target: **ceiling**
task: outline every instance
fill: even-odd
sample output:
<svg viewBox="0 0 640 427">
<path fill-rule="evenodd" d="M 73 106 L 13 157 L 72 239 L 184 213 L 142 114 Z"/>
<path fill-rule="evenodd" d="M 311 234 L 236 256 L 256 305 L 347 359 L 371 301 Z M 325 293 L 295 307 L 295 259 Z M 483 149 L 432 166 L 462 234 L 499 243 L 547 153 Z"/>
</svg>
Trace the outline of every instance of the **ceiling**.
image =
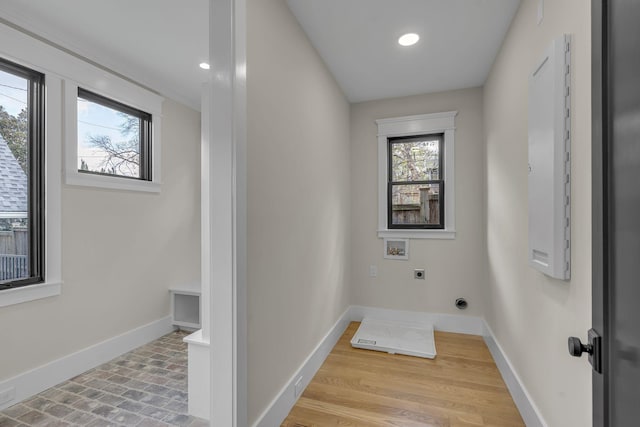
<svg viewBox="0 0 640 427">
<path fill-rule="evenodd" d="M 350 101 L 355 102 L 481 86 L 485 81 L 521 0 L 287 0 L 289 7 Z M 417 33 L 421 38 L 413 47 L 402 47 L 396 42 L 400 36 L 410 32 Z"/>
<path fill-rule="evenodd" d="M 199 68 L 198 63 L 208 60 L 208 0 L 57 0 L 53 1 L 33 0 L 0 0 L 0 17 L 13 23 L 167 96 L 199 110 L 201 85 L 207 79 L 207 72 Z"/>
<path fill-rule="evenodd" d="M 520 0 L 287 0 L 291 9 L 351 102 L 479 86 L 484 83 Z M 208 0 L 177 1 L 173 0 L 0 0 L 0 17 L 167 96 L 199 110 L 201 86 L 208 74 L 197 65 L 208 59 Z M 404 48 L 397 44 L 398 37 L 406 32 L 416 32 L 422 37 L 416 46 Z"/>
</svg>

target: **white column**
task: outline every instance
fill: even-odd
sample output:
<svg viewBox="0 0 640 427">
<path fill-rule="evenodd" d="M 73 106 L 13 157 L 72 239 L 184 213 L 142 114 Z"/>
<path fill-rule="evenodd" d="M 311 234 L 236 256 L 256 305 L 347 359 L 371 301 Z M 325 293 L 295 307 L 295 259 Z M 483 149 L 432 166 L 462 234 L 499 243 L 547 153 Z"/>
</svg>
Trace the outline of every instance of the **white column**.
<svg viewBox="0 0 640 427">
<path fill-rule="evenodd" d="M 185 338 L 188 345 L 188 411 L 190 415 L 206 419 L 210 419 L 211 405 L 210 367 L 211 359 L 210 349 L 211 323 L 210 311 L 211 287 L 211 246 L 213 238 L 211 234 L 211 218 L 210 155 L 210 84 L 205 84 L 202 89 L 201 116 L 201 282 L 200 311 L 201 329 Z"/>
<path fill-rule="evenodd" d="M 205 83 L 202 88 L 201 99 L 201 292 L 200 305 L 201 327 L 201 337 L 204 342 L 210 343 L 210 309 L 211 287 L 211 246 L 212 242 L 211 229 L 210 176 L 210 97 L 211 87 L 210 83 Z"/>
<path fill-rule="evenodd" d="M 246 117 L 245 0 L 210 0 L 209 36 L 211 75 L 209 97 L 209 145 L 207 174 L 209 193 L 207 204 L 209 211 L 209 228 L 203 238 L 208 241 L 209 258 L 208 273 L 210 289 L 209 306 L 210 361 L 211 413 L 210 420 L 212 426 L 246 427 L 246 323 L 245 302 L 246 286 L 245 281 L 246 243 Z"/>
</svg>

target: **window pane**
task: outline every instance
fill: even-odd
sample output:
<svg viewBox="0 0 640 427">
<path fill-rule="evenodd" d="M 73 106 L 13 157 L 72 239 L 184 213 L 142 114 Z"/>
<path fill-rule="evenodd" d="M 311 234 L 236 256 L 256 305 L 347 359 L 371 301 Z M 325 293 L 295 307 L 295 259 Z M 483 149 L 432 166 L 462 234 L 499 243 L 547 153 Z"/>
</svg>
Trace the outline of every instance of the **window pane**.
<svg viewBox="0 0 640 427">
<path fill-rule="evenodd" d="M 440 184 L 423 184 L 421 185 L 392 185 L 391 192 L 391 198 L 392 204 L 391 208 L 392 220 L 392 224 L 396 225 L 413 224 L 420 224 L 424 225 L 429 224 L 440 225 Z"/>
<path fill-rule="evenodd" d="M 79 96 L 77 101 L 78 117 L 78 170 L 82 171 L 136 178 L 141 178 L 140 158 L 141 122 L 140 118 L 84 98 Z"/>
<path fill-rule="evenodd" d="M 392 170 L 392 181 L 398 182 L 440 180 L 440 174 L 439 166 L 440 162 L 440 140 L 427 137 L 425 139 L 419 140 L 414 139 L 408 142 L 394 141 L 391 142 Z"/>
<path fill-rule="evenodd" d="M 0 283 L 29 277 L 29 184 L 28 177 L 29 154 L 28 131 L 29 109 L 29 80 L 0 69 Z"/>
</svg>

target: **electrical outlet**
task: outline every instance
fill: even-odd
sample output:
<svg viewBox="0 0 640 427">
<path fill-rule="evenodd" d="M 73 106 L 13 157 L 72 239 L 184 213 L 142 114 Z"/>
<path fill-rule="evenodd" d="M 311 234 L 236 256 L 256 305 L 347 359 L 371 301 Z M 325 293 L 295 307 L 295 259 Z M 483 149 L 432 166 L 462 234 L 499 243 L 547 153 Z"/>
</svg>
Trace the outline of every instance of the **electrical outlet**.
<svg viewBox="0 0 640 427">
<path fill-rule="evenodd" d="M 294 385 L 294 397 L 297 398 L 301 394 L 303 390 L 303 386 L 302 381 L 303 377 L 301 375 L 296 381 Z"/>
<path fill-rule="evenodd" d="M 1 391 L 0 392 L 0 405 L 4 404 L 11 401 L 15 399 L 15 387 L 11 387 L 11 388 Z"/>
<path fill-rule="evenodd" d="M 369 276 L 372 277 L 377 277 L 378 272 L 377 267 L 376 265 L 370 265 L 369 268 Z"/>
<path fill-rule="evenodd" d="M 414 279 L 423 280 L 425 280 L 425 270 L 423 269 L 414 269 Z"/>
</svg>

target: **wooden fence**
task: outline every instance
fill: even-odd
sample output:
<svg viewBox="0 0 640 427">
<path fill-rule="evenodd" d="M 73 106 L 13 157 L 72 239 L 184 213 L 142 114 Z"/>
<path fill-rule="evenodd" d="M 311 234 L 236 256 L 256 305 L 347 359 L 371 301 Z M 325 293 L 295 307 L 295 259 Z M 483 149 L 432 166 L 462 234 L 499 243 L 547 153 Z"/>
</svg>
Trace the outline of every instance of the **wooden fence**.
<svg viewBox="0 0 640 427">
<path fill-rule="evenodd" d="M 26 227 L 14 227 L 13 231 L 0 231 L 0 281 L 11 280 L 28 276 L 28 233 Z"/>
<path fill-rule="evenodd" d="M 27 227 L 14 227 L 12 231 L 0 231 L 0 255 L 4 254 L 11 255 L 27 255 L 28 251 L 28 234 Z"/>
<path fill-rule="evenodd" d="M 26 255 L 10 255 L 0 254 L 0 281 L 11 280 L 21 278 L 28 277 L 28 261 Z"/>
<path fill-rule="evenodd" d="M 392 216 L 393 224 L 437 224 L 440 222 L 439 217 L 440 213 L 439 198 L 439 194 L 429 194 L 427 188 L 420 190 L 420 199 L 419 204 L 394 204 L 392 207 Z"/>
</svg>

